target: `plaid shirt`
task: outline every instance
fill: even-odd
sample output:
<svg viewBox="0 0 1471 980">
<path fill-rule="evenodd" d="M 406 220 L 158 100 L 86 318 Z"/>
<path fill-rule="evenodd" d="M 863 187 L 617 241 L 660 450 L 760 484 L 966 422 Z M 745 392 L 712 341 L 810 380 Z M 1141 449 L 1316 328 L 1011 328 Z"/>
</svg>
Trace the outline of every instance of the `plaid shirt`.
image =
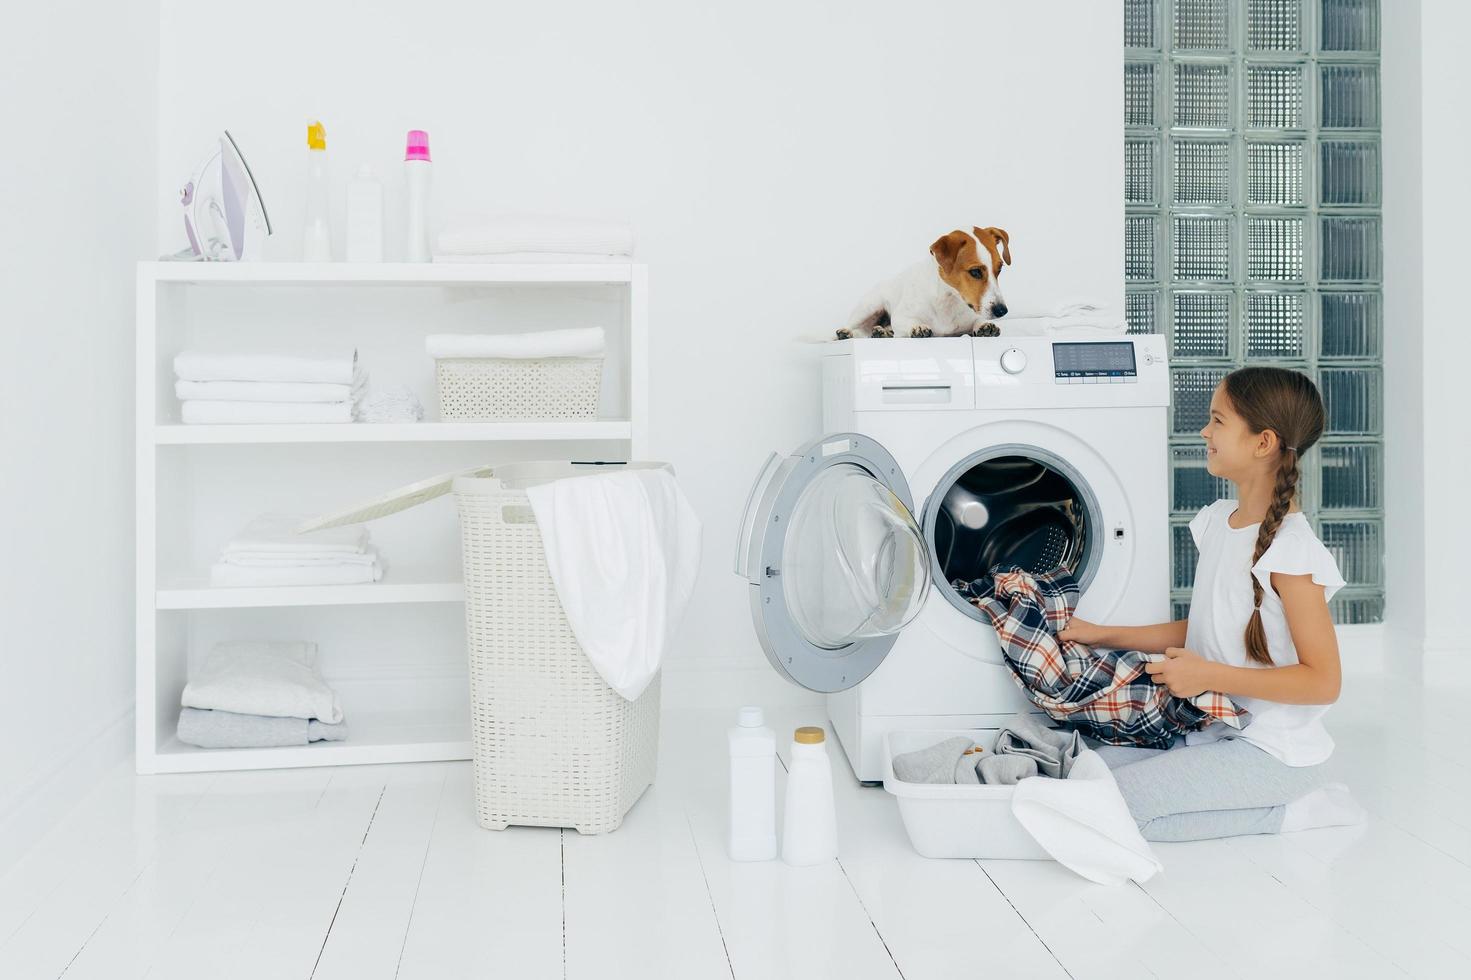
<svg viewBox="0 0 1471 980">
<path fill-rule="evenodd" d="M 1200 729 L 1217 720 L 1239 730 L 1250 722 L 1250 714 L 1222 694 L 1208 691 L 1189 699 L 1173 697 L 1165 686 L 1155 684 L 1144 665 L 1165 659 L 1163 655 L 1131 650 L 1096 650 L 1076 641 L 1059 641 L 1055 635 L 1070 621 L 1079 595 L 1075 580 L 1062 567 L 1035 577 L 1014 564 L 995 567 L 989 579 L 953 583 L 962 596 L 976 606 L 994 627 L 1013 677 L 1028 698 L 1048 715 L 1106 743 L 1164 748 L 1181 732 Z"/>
</svg>

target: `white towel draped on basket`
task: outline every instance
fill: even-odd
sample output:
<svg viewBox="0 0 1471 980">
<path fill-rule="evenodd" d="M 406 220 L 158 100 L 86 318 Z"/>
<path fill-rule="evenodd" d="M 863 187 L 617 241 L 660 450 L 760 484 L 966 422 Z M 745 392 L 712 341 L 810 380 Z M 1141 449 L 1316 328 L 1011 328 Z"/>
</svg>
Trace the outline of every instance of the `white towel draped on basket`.
<svg viewBox="0 0 1471 980">
<path fill-rule="evenodd" d="M 526 489 L 541 534 L 549 571 L 570 627 L 590 661 L 609 686 L 630 701 L 637 699 L 655 676 L 686 609 L 698 571 L 701 525 L 670 470 L 661 468 L 561 479 Z"/>
<path fill-rule="evenodd" d="M 508 334 L 434 334 L 426 337 L 426 350 L 432 358 L 497 358 L 524 359 L 558 357 L 599 357 L 605 352 L 605 332 L 599 327 L 592 327 Z"/>
</svg>

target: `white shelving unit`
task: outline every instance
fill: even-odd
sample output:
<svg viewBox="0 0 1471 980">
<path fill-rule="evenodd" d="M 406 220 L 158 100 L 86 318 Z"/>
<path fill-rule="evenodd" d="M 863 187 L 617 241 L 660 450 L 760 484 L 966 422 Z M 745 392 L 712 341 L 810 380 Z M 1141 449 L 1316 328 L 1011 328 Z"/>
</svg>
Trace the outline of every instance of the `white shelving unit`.
<svg viewBox="0 0 1471 980">
<path fill-rule="evenodd" d="M 137 284 L 137 511 L 136 760 L 139 773 L 151 773 L 463 759 L 471 756 L 457 518 L 449 498 L 371 525 L 387 568 L 383 580 L 372 585 L 220 589 L 209 584 L 208 565 L 230 537 L 259 512 L 322 513 L 438 473 L 516 458 L 627 459 L 647 455 L 648 393 L 647 273 L 638 263 L 475 265 L 256 263 L 140 263 Z M 512 330 L 602 325 L 610 337 L 598 419 L 587 422 L 450 423 L 307 425 L 183 425 L 179 420 L 171 359 L 182 348 L 303 352 L 356 347 L 371 384 L 403 383 L 416 390 L 431 420 L 437 413 L 432 361 L 422 347 L 427 333 Z M 221 639 L 309 639 L 318 642 L 325 678 L 340 692 L 349 740 L 286 748 L 205 750 L 181 744 L 175 737 L 180 696 L 192 665 Z"/>
</svg>

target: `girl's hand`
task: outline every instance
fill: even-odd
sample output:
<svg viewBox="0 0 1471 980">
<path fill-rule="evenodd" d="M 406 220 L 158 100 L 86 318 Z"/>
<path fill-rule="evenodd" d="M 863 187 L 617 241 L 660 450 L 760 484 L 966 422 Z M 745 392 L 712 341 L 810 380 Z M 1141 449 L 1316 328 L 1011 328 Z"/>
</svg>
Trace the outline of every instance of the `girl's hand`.
<svg viewBox="0 0 1471 980">
<path fill-rule="evenodd" d="M 1104 634 L 1104 627 L 1098 625 L 1079 618 L 1073 617 L 1064 628 L 1057 635 L 1060 640 L 1078 642 L 1091 646 L 1100 645 Z"/>
<path fill-rule="evenodd" d="M 1173 696 L 1184 698 L 1194 697 L 1210 689 L 1210 662 L 1191 651 L 1177 647 L 1171 647 L 1165 650 L 1165 660 L 1146 664 L 1145 668 L 1155 684 L 1165 685 Z"/>
</svg>

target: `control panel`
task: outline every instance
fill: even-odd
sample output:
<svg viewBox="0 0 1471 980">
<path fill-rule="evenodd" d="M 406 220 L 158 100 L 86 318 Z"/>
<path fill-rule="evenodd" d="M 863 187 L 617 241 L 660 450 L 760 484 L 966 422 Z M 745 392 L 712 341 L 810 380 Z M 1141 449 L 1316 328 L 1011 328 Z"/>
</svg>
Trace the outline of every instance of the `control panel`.
<svg viewBox="0 0 1471 980">
<path fill-rule="evenodd" d="M 1139 379 L 1135 344 L 1129 341 L 1054 341 L 1051 345 L 1054 380 L 1059 384 L 1135 383 Z"/>
</svg>

